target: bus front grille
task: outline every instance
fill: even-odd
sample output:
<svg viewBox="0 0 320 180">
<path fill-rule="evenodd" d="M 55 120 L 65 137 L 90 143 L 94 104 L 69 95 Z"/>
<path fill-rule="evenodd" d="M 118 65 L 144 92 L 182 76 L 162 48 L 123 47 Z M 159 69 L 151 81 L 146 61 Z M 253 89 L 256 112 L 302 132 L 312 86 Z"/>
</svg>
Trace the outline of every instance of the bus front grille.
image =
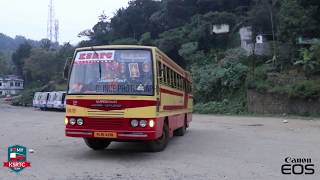
<svg viewBox="0 0 320 180">
<path fill-rule="evenodd" d="M 115 111 L 117 110 L 111 111 L 102 111 L 88 110 L 88 117 L 123 117 L 124 115 L 124 111 Z"/>
<path fill-rule="evenodd" d="M 124 126 L 125 125 L 125 121 L 121 119 L 105 119 L 91 118 L 86 121 L 85 127 L 91 129 L 101 130 L 112 129 L 118 129 Z"/>
</svg>

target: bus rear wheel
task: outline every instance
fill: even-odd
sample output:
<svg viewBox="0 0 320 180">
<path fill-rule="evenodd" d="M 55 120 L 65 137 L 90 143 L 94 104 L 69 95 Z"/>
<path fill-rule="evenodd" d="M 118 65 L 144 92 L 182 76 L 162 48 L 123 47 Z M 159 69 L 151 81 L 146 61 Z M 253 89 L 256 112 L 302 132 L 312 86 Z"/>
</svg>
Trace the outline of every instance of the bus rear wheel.
<svg viewBox="0 0 320 180">
<path fill-rule="evenodd" d="M 165 122 L 163 126 L 163 131 L 162 135 L 159 139 L 149 142 L 149 150 L 152 152 L 159 152 L 165 149 L 168 143 L 169 139 L 169 128 L 167 124 Z"/>
<path fill-rule="evenodd" d="M 87 146 L 94 150 L 102 150 L 106 148 L 110 145 L 111 141 L 110 141 L 103 139 L 86 138 L 85 138 L 84 139 L 84 140 Z"/>
</svg>

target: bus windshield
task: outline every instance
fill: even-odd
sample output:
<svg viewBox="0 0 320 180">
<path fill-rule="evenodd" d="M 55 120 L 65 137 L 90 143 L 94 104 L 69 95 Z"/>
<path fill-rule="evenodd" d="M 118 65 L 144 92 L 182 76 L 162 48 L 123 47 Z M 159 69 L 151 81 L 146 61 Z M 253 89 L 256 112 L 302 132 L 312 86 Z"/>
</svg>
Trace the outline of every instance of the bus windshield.
<svg viewBox="0 0 320 180">
<path fill-rule="evenodd" d="M 153 83 L 153 73 L 151 51 L 149 50 L 91 50 L 87 51 L 80 51 L 76 54 L 70 77 L 68 92 L 68 94 L 98 94 L 131 95 L 153 95 L 154 90 Z"/>
</svg>

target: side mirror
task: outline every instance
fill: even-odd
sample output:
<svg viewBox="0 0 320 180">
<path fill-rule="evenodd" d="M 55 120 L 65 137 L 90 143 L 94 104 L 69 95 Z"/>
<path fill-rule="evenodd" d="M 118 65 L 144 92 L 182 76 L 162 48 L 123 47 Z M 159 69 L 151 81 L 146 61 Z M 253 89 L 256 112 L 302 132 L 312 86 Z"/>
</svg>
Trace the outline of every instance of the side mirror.
<svg viewBox="0 0 320 180">
<path fill-rule="evenodd" d="M 68 57 L 65 63 L 64 68 L 63 76 L 65 80 L 67 80 L 69 76 L 70 67 L 72 58 L 70 57 Z"/>
</svg>

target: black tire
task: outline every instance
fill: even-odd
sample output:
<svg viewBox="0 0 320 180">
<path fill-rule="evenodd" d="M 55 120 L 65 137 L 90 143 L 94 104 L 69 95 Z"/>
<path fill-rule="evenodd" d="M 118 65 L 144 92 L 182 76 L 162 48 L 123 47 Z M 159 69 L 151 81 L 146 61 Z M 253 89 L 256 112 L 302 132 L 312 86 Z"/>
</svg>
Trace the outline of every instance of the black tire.
<svg viewBox="0 0 320 180">
<path fill-rule="evenodd" d="M 110 145 L 111 141 L 110 141 L 103 139 L 86 138 L 85 138 L 84 139 L 84 140 L 87 146 L 94 150 L 102 150 L 106 148 Z"/>
<path fill-rule="evenodd" d="M 186 121 L 183 126 L 184 127 L 181 127 L 175 130 L 174 133 L 175 136 L 184 136 L 185 133 L 187 128 Z"/>
<path fill-rule="evenodd" d="M 165 123 L 164 122 L 163 128 L 163 132 L 162 136 L 158 139 L 150 142 L 148 143 L 149 147 L 149 150 L 152 152 L 158 152 L 163 151 L 166 147 L 168 143 L 169 139 L 169 128 L 167 124 Z"/>
</svg>

